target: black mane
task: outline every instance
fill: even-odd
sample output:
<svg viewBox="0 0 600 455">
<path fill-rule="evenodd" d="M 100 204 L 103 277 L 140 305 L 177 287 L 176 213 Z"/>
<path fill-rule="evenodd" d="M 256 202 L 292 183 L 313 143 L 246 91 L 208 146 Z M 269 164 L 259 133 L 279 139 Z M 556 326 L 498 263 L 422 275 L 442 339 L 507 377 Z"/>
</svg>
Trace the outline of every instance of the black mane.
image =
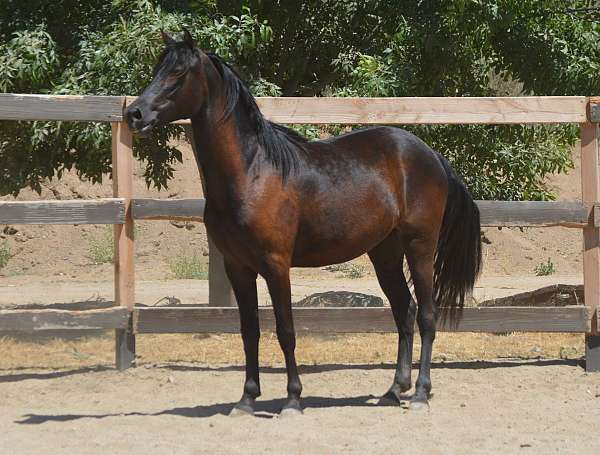
<svg viewBox="0 0 600 455">
<path fill-rule="evenodd" d="M 248 118 L 251 126 L 256 132 L 259 144 L 264 149 L 266 159 L 281 173 L 283 181 L 298 168 L 299 162 L 298 154 L 306 150 L 307 139 L 303 137 L 293 130 L 265 119 L 257 105 L 253 96 L 245 83 L 231 66 L 220 57 L 213 53 L 206 54 L 223 78 L 225 89 L 225 107 L 221 121 L 227 119 L 234 111 L 238 105 L 243 107 Z"/>
</svg>

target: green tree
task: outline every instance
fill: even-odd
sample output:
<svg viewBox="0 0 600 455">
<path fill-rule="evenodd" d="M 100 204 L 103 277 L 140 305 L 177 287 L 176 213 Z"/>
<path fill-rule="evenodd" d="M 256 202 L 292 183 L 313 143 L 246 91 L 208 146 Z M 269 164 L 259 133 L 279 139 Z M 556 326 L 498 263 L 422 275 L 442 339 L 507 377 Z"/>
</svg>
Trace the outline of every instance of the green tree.
<svg viewBox="0 0 600 455">
<path fill-rule="evenodd" d="M 5 0 L 0 6 L 0 91 L 79 94 L 137 94 L 146 84 L 161 46 L 158 29 L 179 30 L 182 24 L 191 29 L 203 48 L 215 50 L 238 67 L 257 95 L 414 96 L 486 96 L 528 94 L 547 95 L 592 95 L 599 91 L 600 36 L 598 2 L 590 0 L 368 0 L 312 0 L 301 2 L 282 0 L 114 0 L 106 3 L 87 0 L 30 1 Z M 477 126 L 439 126 L 410 126 L 411 130 L 451 159 L 478 198 L 494 199 L 546 199 L 554 196 L 543 184 L 548 173 L 565 171 L 571 164 L 569 151 L 576 139 L 575 127 Z M 75 167 L 81 176 L 97 182 L 110 168 L 110 136 L 107 125 L 48 122 L 0 122 L 0 193 L 15 193 L 27 186 L 39 189 L 39 181 Z M 147 183 L 165 187 L 180 156 L 170 140 L 181 135 L 180 127 L 167 126 L 151 139 L 135 140 L 135 154 L 146 163 Z M 302 126 L 301 130 L 317 137 L 316 127 Z"/>
<path fill-rule="evenodd" d="M 119 19 L 93 30 L 84 22 L 79 29 L 80 37 L 75 50 L 68 46 L 61 48 L 43 23 L 30 30 L 14 32 L 11 39 L 0 47 L 0 89 L 7 92 L 114 95 L 139 93 L 151 77 L 152 68 L 162 48 L 159 30 L 179 30 L 183 24 L 194 30 L 201 47 L 215 49 L 227 59 L 249 58 L 259 50 L 260 43 L 269 37 L 269 28 L 249 14 L 213 19 L 207 15 L 164 11 L 148 0 L 139 0 L 132 2 L 113 1 L 110 15 Z M 98 183 L 111 169 L 111 140 L 110 125 L 102 123 L 45 122 L 0 122 L 0 194 L 15 193 L 26 186 L 41 191 L 40 181 L 44 178 L 60 177 L 65 170 L 76 168 L 81 177 Z M 134 154 L 146 163 L 145 177 L 149 185 L 164 187 L 172 176 L 174 163 L 181 160 L 181 154 L 171 143 L 183 133 L 181 126 L 169 125 L 147 139 L 135 139 Z M 95 19 L 95 13 L 85 17 Z"/>
</svg>

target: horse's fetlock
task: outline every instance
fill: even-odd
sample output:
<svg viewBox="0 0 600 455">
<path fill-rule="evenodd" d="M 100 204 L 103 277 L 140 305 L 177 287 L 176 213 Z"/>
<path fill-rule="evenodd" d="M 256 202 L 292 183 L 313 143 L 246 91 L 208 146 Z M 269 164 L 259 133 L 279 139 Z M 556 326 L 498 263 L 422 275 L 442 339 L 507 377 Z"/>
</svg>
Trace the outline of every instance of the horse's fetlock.
<svg viewBox="0 0 600 455">
<path fill-rule="evenodd" d="M 301 383 L 299 379 L 295 380 L 293 380 L 289 381 L 287 388 L 288 395 L 291 397 L 297 398 L 301 395 L 303 388 Z"/>
<path fill-rule="evenodd" d="M 416 391 L 417 393 L 422 390 L 422 391 L 426 392 L 427 396 L 431 392 L 432 386 L 431 380 L 428 378 L 424 379 L 420 378 L 417 380 L 416 387 Z"/>
</svg>

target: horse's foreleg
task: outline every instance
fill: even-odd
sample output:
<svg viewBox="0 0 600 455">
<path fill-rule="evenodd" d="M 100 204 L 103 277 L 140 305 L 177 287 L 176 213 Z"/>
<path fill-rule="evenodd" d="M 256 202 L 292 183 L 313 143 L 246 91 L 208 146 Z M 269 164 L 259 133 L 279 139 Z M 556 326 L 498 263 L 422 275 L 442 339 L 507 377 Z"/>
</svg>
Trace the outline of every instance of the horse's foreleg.
<svg viewBox="0 0 600 455">
<path fill-rule="evenodd" d="M 437 311 L 433 296 L 433 266 L 435 246 L 435 242 L 422 239 L 414 239 L 409 245 L 407 256 L 412 277 L 418 306 L 417 319 L 421 340 L 420 368 L 416 384 L 415 392 L 410 405 L 412 409 L 419 409 L 427 406 L 432 386 L 430 375 L 432 349 L 436 333 L 436 323 Z"/>
<path fill-rule="evenodd" d="M 246 361 L 246 378 L 242 397 L 232 411 L 231 415 L 253 414 L 256 397 L 260 397 L 259 364 L 258 354 L 260 333 L 258 314 L 258 304 L 256 283 L 257 273 L 245 268 L 226 263 L 226 271 L 236 298 L 239 310 L 241 331 Z"/>
<path fill-rule="evenodd" d="M 276 320 L 276 330 L 279 343 L 284 355 L 287 373 L 287 389 L 288 395 L 287 400 L 282 409 L 282 415 L 286 414 L 301 413 L 300 399 L 300 395 L 302 391 L 302 387 L 298 373 L 295 355 L 295 350 L 296 340 L 292 315 L 291 300 L 291 291 L 289 273 L 289 265 L 277 262 L 271 265 L 268 272 L 265 277 L 271 297 Z"/>
</svg>

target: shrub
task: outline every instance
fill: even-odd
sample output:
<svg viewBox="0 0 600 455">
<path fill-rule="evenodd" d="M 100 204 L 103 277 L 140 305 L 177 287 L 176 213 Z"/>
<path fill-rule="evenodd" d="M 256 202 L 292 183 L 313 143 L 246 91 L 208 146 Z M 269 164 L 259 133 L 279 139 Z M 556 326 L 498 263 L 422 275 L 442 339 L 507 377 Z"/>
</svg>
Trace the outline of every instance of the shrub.
<svg viewBox="0 0 600 455">
<path fill-rule="evenodd" d="M 108 263 L 113 262 L 114 251 L 113 234 L 112 227 L 107 226 L 100 236 L 90 241 L 89 252 L 91 259 L 97 264 Z"/>
<path fill-rule="evenodd" d="M 0 269 L 4 267 L 8 264 L 9 261 L 11 256 L 11 252 L 10 248 L 6 242 L 1 245 L 0 246 Z"/>
<path fill-rule="evenodd" d="M 353 279 L 360 278 L 364 276 L 366 272 L 366 268 L 362 265 L 357 264 L 350 262 L 345 263 L 329 265 L 323 269 L 332 272 L 340 272 L 340 275 L 345 278 L 349 278 Z"/>
<path fill-rule="evenodd" d="M 208 280 L 208 265 L 196 256 L 187 256 L 183 255 L 176 258 L 170 265 L 171 272 L 174 274 L 177 279 L 189 279 Z"/>
<path fill-rule="evenodd" d="M 556 272 L 555 266 L 554 265 L 550 258 L 548 258 L 547 262 L 538 264 L 534 269 L 536 276 L 547 276 L 552 274 Z"/>
</svg>

